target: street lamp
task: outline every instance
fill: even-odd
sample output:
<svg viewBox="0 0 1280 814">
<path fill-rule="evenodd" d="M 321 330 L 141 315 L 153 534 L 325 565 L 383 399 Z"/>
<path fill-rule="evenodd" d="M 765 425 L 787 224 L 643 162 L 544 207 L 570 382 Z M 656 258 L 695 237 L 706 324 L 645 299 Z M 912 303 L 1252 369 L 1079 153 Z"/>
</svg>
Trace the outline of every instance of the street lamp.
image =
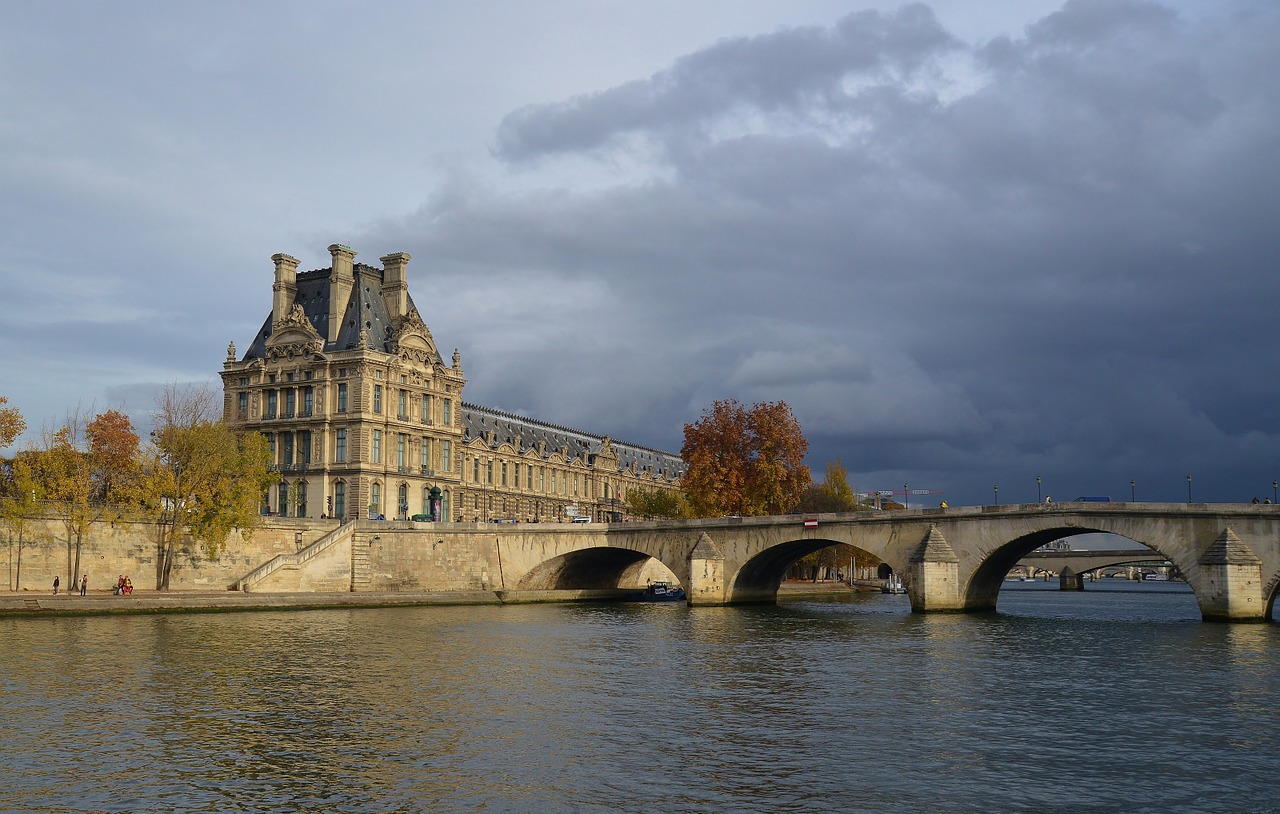
<svg viewBox="0 0 1280 814">
<path fill-rule="evenodd" d="M 1277 495 L 1277 491 L 1280 486 L 1280 481 L 1273 480 L 1273 504 L 1279 502 L 1280 502 L 1280 496 Z"/>
<path fill-rule="evenodd" d="M 1131 490 L 1131 502 L 1136 502 L 1136 481 L 1132 478 L 1130 482 Z"/>
<path fill-rule="evenodd" d="M 909 491 L 908 484 L 904 483 L 904 509 L 909 509 Z"/>
<path fill-rule="evenodd" d="M 999 505 L 998 496 L 998 485 L 993 485 L 994 501 L 994 505 Z"/>
<path fill-rule="evenodd" d="M 1188 474 L 1186 477 L 1187 482 L 1188 494 L 1188 504 L 1192 503 L 1192 475 Z"/>
<path fill-rule="evenodd" d="M 1037 503 L 1041 503 L 1041 477 L 1037 475 L 1035 480 L 1037 484 Z"/>
</svg>

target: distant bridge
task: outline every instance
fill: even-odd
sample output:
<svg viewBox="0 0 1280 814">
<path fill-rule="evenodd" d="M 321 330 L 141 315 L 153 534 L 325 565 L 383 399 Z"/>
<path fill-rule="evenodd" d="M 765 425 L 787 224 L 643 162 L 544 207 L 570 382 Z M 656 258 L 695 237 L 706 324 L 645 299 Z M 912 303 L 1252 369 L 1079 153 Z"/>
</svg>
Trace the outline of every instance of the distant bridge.
<svg viewBox="0 0 1280 814">
<path fill-rule="evenodd" d="M 1022 557 L 1016 565 L 1038 572 L 1042 571 L 1054 574 L 1062 574 L 1069 568 L 1075 574 L 1083 574 L 1109 567 L 1125 565 L 1148 565 L 1156 567 L 1172 564 L 1155 552 L 1147 549 L 1088 550 L 1036 550 Z"/>
<path fill-rule="evenodd" d="M 1164 559 L 1176 566 L 1193 589 L 1205 620 L 1256 621 L 1268 618 L 1280 583 L 1280 506 L 1261 504 L 1061 503 L 609 524 L 534 524 L 506 525 L 355 521 L 296 554 L 279 556 L 236 583 L 244 590 L 311 590 L 346 583 L 350 590 L 492 590 L 509 599 L 553 595 L 546 592 L 607 592 L 640 584 L 655 559 L 686 588 L 690 605 L 773 603 L 788 566 L 802 556 L 837 543 L 849 544 L 880 558 L 902 577 L 915 612 L 993 611 L 1005 575 L 1019 562 L 1049 542 L 1081 534 L 1106 533 L 1120 535 L 1150 548 L 1155 554 L 1135 552 L 1141 560 Z"/>
</svg>

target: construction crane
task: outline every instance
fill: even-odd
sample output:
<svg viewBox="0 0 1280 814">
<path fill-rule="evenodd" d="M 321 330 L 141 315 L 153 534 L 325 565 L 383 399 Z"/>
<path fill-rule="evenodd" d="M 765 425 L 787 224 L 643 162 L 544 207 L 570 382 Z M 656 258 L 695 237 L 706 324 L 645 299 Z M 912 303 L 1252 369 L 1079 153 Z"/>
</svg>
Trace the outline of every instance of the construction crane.
<svg viewBox="0 0 1280 814">
<path fill-rule="evenodd" d="M 901 489 L 881 490 L 873 492 L 859 494 L 860 497 L 874 500 L 877 508 L 880 508 L 880 499 L 884 497 L 904 496 L 904 507 L 908 504 L 905 499 L 911 496 L 918 496 L 944 494 L 943 490 L 923 489 L 912 489 L 905 487 Z"/>
</svg>

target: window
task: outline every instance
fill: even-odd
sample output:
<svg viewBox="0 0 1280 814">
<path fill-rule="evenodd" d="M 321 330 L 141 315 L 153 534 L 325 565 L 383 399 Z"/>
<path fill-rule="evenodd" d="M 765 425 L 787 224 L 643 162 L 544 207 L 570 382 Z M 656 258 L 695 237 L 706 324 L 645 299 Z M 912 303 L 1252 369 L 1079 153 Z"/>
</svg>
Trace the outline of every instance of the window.
<svg viewBox="0 0 1280 814">
<path fill-rule="evenodd" d="M 420 464 L 423 470 L 429 469 L 431 460 L 430 453 L 430 439 L 427 437 L 422 437 L 420 451 Z"/>
<path fill-rule="evenodd" d="M 397 468 L 404 468 L 408 466 L 407 460 L 408 452 L 408 435 L 400 433 L 397 438 Z"/>
<path fill-rule="evenodd" d="M 248 393 L 242 391 L 238 396 L 238 412 L 241 417 L 247 414 L 248 406 Z"/>
<path fill-rule="evenodd" d="M 278 394 L 276 390 L 270 390 L 268 393 L 267 418 L 275 418 L 277 413 L 278 399 Z"/>
<path fill-rule="evenodd" d="M 372 463 L 381 463 L 382 459 L 382 430 L 372 430 L 371 458 L 370 459 Z"/>
<path fill-rule="evenodd" d="M 302 431 L 298 433 L 298 440 L 299 462 L 305 464 L 311 463 L 311 439 L 312 433 L 309 431 Z"/>
<path fill-rule="evenodd" d="M 348 374 L 347 368 L 338 368 L 338 378 L 346 378 Z"/>
<path fill-rule="evenodd" d="M 280 434 L 282 450 L 282 463 L 286 465 L 292 465 L 294 461 L 294 442 L 293 433 L 289 432 L 285 432 Z"/>
<path fill-rule="evenodd" d="M 450 493 L 446 490 L 442 495 L 440 519 L 444 521 L 448 521 L 450 517 Z"/>
<path fill-rule="evenodd" d="M 287 417 L 293 417 L 296 409 L 296 388 L 290 388 L 285 391 L 285 413 Z"/>
<path fill-rule="evenodd" d="M 443 410 L 442 423 L 447 426 L 452 425 L 451 414 L 452 401 L 446 398 L 443 402 Z"/>
<path fill-rule="evenodd" d="M 480 482 L 480 459 L 478 457 L 473 457 L 473 482 Z"/>
<path fill-rule="evenodd" d="M 373 412 L 380 414 L 382 411 L 382 393 L 383 389 L 382 385 L 375 385 L 373 389 Z"/>
<path fill-rule="evenodd" d="M 380 484 L 375 482 L 371 485 L 370 498 L 370 509 L 372 513 L 378 513 L 380 510 Z"/>
<path fill-rule="evenodd" d="M 426 486 L 423 486 L 421 492 L 421 513 L 429 515 L 431 510 L 430 503 L 430 487 Z"/>
<path fill-rule="evenodd" d="M 308 416 L 312 415 L 314 408 L 314 387 L 308 386 L 303 389 L 303 415 Z"/>
<path fill-rule="evenodd" d="M 508 485 L 508 465 L 506 461 L 501 461 L 501 485 L 504 486 Z"/>
<path fill-rule="evenodd" d="M 295 372 L 287 372 L 285 378 L 286 382 L 293 382 L 295 379 Z"/>
<path fill-rule="evenodd" d="M 338 429 L 336 432 L 334 461 L 338 463 L 345 463 L 347 459 L 346 455 L 347 437 L 347 433 L 346 429 Z"/>
<path fill-rule="evenodd" d="M 408 416 L 408 391 L 400 388 L 398 399 L 398 415 L 403 418 Z"/>
<path fill-rule="evenodd" d="M 423 395 L 422 412 L 422 419 L 424 423 L 431 423 L 433 413 L 432 412 L 432 396 L 428 395 Z"/>
<path fill-rule="evenodd" d="M 513 487 L 519 490 L 520 482 L 520 478 L 521 466 L 518 462 L 513 465 Z"/>
<path fill-rule="evenodd" d="M 295 514 L 299 517 L 305 517 L 307 513 L 307 481 L 299 481 L 296 488 L 297 498 L 297 502 Z"/>
<path fill-rule="evenodd" d="M 341 519 L 345 518 L 345 499 L 346 491 L 344 482 L 339 481 L 334 484 L 334 513 L 336 518 Z"/>
<path fill-rule="evenodd" d="M 243 387 L 247 387 L 249 382 L 248 377 L 240 377 L 239 382 L 239 386 Z"/>
<path fill-rule="evenodd" d="M 268 442 L 269 451 L 272 462 L 276 462 L 276 437 L 274 433 L 264 433 Z"/>
<path fill-rule="evenodd" d="M 545 485 L 545 467 L 539 467 L 538 489 L 542 492 L 546 492 Z"/>
<path fill-rule="evenodd" d="M 347 412 L 348 390 L 348 386 L 346 382 L 337 384 L 337 412 Z"/>
<path fill-rule="evenodd" d="M 494 484 L 494 463 L 492 458 L 486 460 L 486 480 L 488 484 Z"/>
<path fill-rule="evenodd" d="M 289 515 L 288 508 L 288 482 L 282 481 L 278 486 L 278 515 L 281 517 L 286 517 Z"/>
<path fill-rule="evenodd" d="M 550 477 L 550 484 L 552 494 L 556 491 L 556 485 L 557 481 L 556 474 L 555 470 L 552 470 Z"/>
<path fill-rule="evenodd" d="M 399 519 L 407 519 L 408 509 L 408 489 L 407 484 L 401 483 L 398 489 L 398 504 L 397 508 Z"/>
<path fill-rule="evenodd" d="M 442 442 L 441 449 L 441 468 L 443 472 L 451 472 L 451 442 L 447 440 Z"/>
</svg>

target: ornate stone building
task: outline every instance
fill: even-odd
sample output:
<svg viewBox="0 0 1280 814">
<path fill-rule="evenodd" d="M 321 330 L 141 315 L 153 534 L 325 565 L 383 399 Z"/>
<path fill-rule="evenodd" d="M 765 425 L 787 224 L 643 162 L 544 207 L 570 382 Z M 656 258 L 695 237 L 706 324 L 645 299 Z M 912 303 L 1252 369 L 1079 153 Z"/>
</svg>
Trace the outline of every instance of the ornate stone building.
<svg viewBox="0 0 1280 814">
<path fill-rule="evenodd" d="M 231 344 L 222 370 L 225 420 L 237 429 L 262 432 L 268 440 L 283 481 L 264 498 L 263 512 L 283 516 L 408 519 L 550 522 L 586 518 L 598 521 L 622 518 L 628 491 L 637 487 L 676 489 L 684 467 L 678 456 L 463 402 L 466 381 L 457 349 L 447 365 L 410 296 L 406 276 L 409 254 L 395 253 L 381 257 L 382 268 L 355 263 L 355 250 L 331 244 L 332 267 L 299 273 L 297 258 L 276 254 L 272 312 L 242 357 Z"/>
</svg>

